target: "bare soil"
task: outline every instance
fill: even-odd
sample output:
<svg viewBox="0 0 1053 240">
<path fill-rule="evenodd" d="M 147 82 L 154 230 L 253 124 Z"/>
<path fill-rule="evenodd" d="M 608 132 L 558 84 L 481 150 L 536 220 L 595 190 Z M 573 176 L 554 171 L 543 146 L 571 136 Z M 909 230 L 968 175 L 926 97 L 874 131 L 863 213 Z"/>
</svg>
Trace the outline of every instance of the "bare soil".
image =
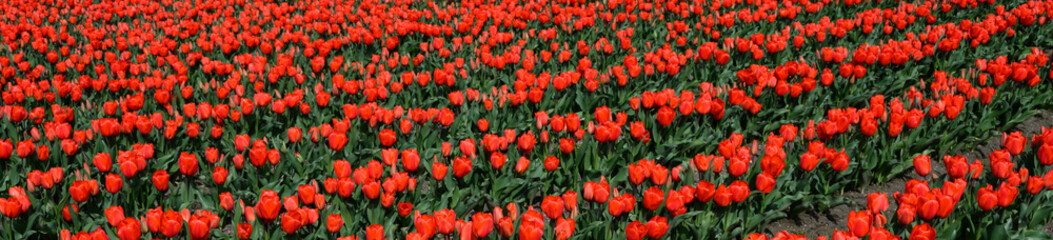
<svg viewBox="0 0 1053 240">
<path fill-rule="evenodd" d="M 774 221 L 763 227 L 766 234 L 773 234 L 785 230 L 794 234 L 801 234 L 813 239 L 819 236 L 831 236 L 834 230 L 847 230 L 847 217 L 850 211 L 866 208 L 866 198 L 868 193 L 881 192 L 886 193 L 891 197 L 893 192 L 902 191 L 906 182 L 910 179 L 921 178 L 911 170 L 904 174 L 887 182 L 868 186 L 843 193 L 839 196 L 850 200 L 849 204 L 844 204 L 833 207 L 824 212 L 811 211 L 792 213 L 788 217 Z M 1026 136 L 1040 133 L 1042 128 L 1053 126 L 1053 111 L 1045 111 L 1034 116 L 1012 128 L 1011 131 L 1020 131 Z M 986 161 L 988 154 L 995 150 L 1000 148 L 1001 142 L 1000 134 L 992 137 L 985 143 L 978 146 L 974 149 L 963 151 L 959 153 L 969 159 L 979 159 Z M 931 173 L 935 176 L 941 176 L 947 172 L 941 164 L 933 163 Z M 1053 218 L 1039 229 L 1049 235 L 1053 236 Z M 895 201 L 890 200 L 890 209 L 885 213 L 889 220 L 894 219 Z"/>
</svg>

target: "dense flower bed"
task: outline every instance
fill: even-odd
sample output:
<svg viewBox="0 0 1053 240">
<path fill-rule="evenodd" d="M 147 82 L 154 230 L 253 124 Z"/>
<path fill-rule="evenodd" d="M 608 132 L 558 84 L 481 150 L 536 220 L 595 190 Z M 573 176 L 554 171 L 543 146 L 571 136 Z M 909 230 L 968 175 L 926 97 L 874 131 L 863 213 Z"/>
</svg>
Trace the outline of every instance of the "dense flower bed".
<svg viewBox="0 0 1053 240">
<path fill-rule="evenodd" d="M 765 228 L 769 223 L 802 212 L 822 212 L 847 202 L 839 193 L 895 179 L 909 179 L 897 192 L 867 192 L 866 206 L 853 207 L 844 226 L 822 238 L 932 239 L 1049 237 L 1039 231 L 1053 216 L 1053 129 L 1033 134 L 1005 131 L 1043 110 L 1053 109 L 1050 61 L 1053 1 L 732 0 L 388 1 L 103 0 L 99 1 L 0 1 L 0 185 L 0 237 L 7 239 L 453 239 L 743 239 L 797 239 L 805 236 Z M 963 156 L 991 138 L 1001 138 L 1000 147 L 973 158 Z"/>
</svg>

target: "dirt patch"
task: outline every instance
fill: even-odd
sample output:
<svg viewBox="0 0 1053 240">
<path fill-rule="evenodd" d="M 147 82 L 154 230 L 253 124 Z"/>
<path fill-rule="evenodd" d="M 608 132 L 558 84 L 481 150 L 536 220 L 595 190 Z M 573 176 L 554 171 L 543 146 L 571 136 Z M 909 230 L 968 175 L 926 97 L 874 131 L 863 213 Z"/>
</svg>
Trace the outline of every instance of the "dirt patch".
<svg viewBox="0 0 1053 240">
<path fill-rule="evenodd" d="M 881 184 L 866 186 L 854 191 L 845 192 L 837 196 L 848 200 L 848 203 L 835 206 L 823 213 L 815 211 L 810 211 L 795 213 L 790 213 L 790 217 L 774 221 L 770 223 L 764 228 L 767 234 L 773 234 L 785 230 L 791 233 L 805 235 L 808 239 L 813 239 L 819 236 L 831 236 L 835 230 L 847 230 L 847 219 L 848 215 L 851 211 L 866 208 L 868 193 L 882 192 L 887 193 L 891 198 L 891 193 L 902 190 L 909 178 L 905 177 L 897 178 Z M 889 216 L 893 215 L 896 208 L 895 201 L 890 200 L 890 207 L 885 214 Z M 907 176 L 914 177 L 920 177 L 916 174 L 912 172 Z"/>
<path fill-rule="evenodd" d="M 906 182 L 910 179 L 917 179 L 922 177 L 912 171 L 908 172 L 896 178 L 884 183 L 867 186 L 840 194 L 839 197 L 847 199 L 848 203 L 835 206 L 824 212 L 813 211 L 791 212 L 788 217 L 774 221 L 763 227 L 765 233 L 771 235 L 784 230 L 794 234 L 801 234 L 811 239 L 821 236 L 831 236 L 834 230 L 847 230 L 847 217 L 850 211 L 866 208 L 866 198 L 869 193 L 882 192 L 887 194 L 891 197 L 892 193 L 903 190 Z M 1027 137 L 1041 132 L 1042 127 L 1053 126 L 1053 111 L 1044 111 L 1013 127 L 1010 131 L 1020 131 Z M 959 153 L 970 160 L 979 159 L 986 162 L 988 154 L 1001 147 L 1001 134 L 992 137 L 985 143 L 973 149 Z M 932 167 L 932 181 L 940 181 L 939 177 L 943 176 L 946 172 L 940 159 L 934 157 Z M 890 207 L 885 214 L 890 219 L 894 218 L 896 206 L 896 202 L 890 198 Z M 1053 219 L 1038 230 L 1053 236 Z"/>
</svg>

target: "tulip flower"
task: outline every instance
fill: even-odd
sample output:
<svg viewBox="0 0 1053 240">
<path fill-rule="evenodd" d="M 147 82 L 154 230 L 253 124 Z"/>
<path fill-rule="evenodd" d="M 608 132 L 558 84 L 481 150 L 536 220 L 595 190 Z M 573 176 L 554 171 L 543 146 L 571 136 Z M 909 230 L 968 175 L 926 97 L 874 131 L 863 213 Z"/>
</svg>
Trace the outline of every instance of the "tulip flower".
<svg viewBox="0 0 1053 240">
<path fill-rule="evenodd" d="M 913 158 L 913 163 L 915 171 L 918 175 L 926 176 L 930 173 L 931 169 L 931 163 L 930 159 L 928 155 L 918 155 Z"/>
<path fill-rule="evenodd" d="M 564 210 L 564 200 L 557 196 L 547 196 L 542 200 L 541 206 L 542 210 L 549 219 L 557 219 L 562 217 Z"/>
</svg>

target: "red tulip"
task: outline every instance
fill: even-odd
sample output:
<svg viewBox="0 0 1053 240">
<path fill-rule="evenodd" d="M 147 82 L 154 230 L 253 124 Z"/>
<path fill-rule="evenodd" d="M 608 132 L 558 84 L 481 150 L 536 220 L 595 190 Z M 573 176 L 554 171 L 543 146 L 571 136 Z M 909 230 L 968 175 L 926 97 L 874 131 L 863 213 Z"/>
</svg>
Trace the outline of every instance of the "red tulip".
<svg viewBox="0 0 1053 240">
<path fill-rule="evenodd" d="M 352 168 L 349 162 L 345 160 L 337 160 L 332 162 L 334 174 L 337 178 L 342 179 L 351 177 L 352 172 Z"/>
<path fill-rule="evenodd" d="M 1046 185 L 1042 176 L 1031 176 L 1027 181 L 1026 191 L 1030 194 L 1034 195 L 1040 193 L 1046 186 Z"/>
<path fill-rule="evenodd" d="M 977 202 L 979 206 L 982 210 L 987 211 L 992 209 L 998 204 L 999 200 L 998 196 L 993 189 L 991 185 L 987 185 L 987 186 L 979 189 L 977 195 Z"/>
<path fill-rule="evenodd" d="M 593 116 L 597 123 L 600 124 L 611 121 L 611 117 L 612 115 L 610 109 L 605 105 L 600 107 L 599 107 L 594 110 Z"/>
<path fill-rule="evenodd" d="M 382 175 L 384 170 L 383 169 L 384 166 L 379 162 L 375 160 L 372 160 L 367 163 L 367 166 L 364 170 L 363 174 L 369 174 L 367 175 L 359 175 L 359 169 L 356 169 L 355 173 L 352 173 L 356 183 L 364 183 L 366 179 L 358 177 L 367 177 L 374 180 L 379 179 Z"/>
<path fill-rule="evenodd" d="M 169 183 L 169 174 L 164 170 L 159 170 L 154 172 L 153 176 L 151 178 L 152 182 L 157 190 L 160 191 L 165 191 L 168 189 Z"/>
<path fill-rule="evenodd" d="M 159 206 L 158 208 L 155 208 L 147 210 L 145 220 L 149 231 L 155 233 L 160 231 L 161 223 L 162 218 L 164 213 Z"/>
<path fill-rule="evenodd" d="M 745 181 L 738 180 L 729 185 L 728 189 L 732 194 L 733 201 L 737 203 L 744 201 L 748 197 L 750 193 L 750 189 Z"/>
<path fill-rule="evenodd" d="M 206 149 L 205 157 L 206 155 L 206 161 L 210 164 L 214 164 L 218 161 L 220 156 L 219 155 L 218 149 L 217 149 L 213 147 L 210 147 Z"/>
<path fill-rule="evenodd" d="M 399 129 L 402 134 L 408 134 L 412 131 L 413 127 L 413 121 L 409 119 L 405 118 L 404 118 L 400 120 L 399 125 Z"/>
<path fill-rule="evenodd" d="M 762 192 L 766 194 L 771 192 L 775 186 L 776 180 L 765 172 L 758 175 L 755 181 L 756 188 Z"/>
<path fill-rule="evenodd" d="M 487 132 L 489 125 L 489 121 L 486 119 L 485 119 L 482 118 L 477 121 L 476 125 L 480 132 Z"/>
<path fill-rule="evenodd" d="M 123 207 L 119 206 L 112 206 L 104 210 L 104 214 L 108 223 L 112 226 L 115 227 L 125 219 L 125 215 Z"/>
<path fill-rule="evenodd" d="M 658 239 L 665 235 L 669 228 L 666 217 L 655 216 L 646 223 L 645 226 L 647 230 L 647 236 L 653 239 Z"/>
<path fill-rule="evenodd" d="M 419 216 L 414 220 L 414 224 L 416 231 L 422 234 L 426 238 L 430 238 L 437 233 L 436 224 L 436 218 L 430 215 L 425 214 Z"/>
<path fill-rule="evenodd" d="M 696 193 L 695 194 L 696 199 L 704 203 L 707 203 L 713 199 L 715 194 L 715 186 L 714 184 L 704 180 L 701 180 L 698 185 L 695 189 Z"/>
<path fill-rule="evenodd" d="M 567 211 L 572 211 L 572 212 L 578 208 L 578 197 L 577 192 L 570 190 L 566 192 L 561 196 L 564 203 L 564 206 Z"/>
<path fill-rule="evenodd" d="M 535 136 L 529 131 L 521 135 L 520 135 L 516 142 L 517 142 L 517 146 L 518 150 L 524 153 L 524 155 L 529 154 L 533 149 L 536 141 Z"/>
<path fill-rule="evenodd" d="M 453 162 L 453 171 L 454 175 L 458 178 L 462 178 L 466 175 L 471 172 L 472 168 L 472 161 L 465 157 L 456 157 Z"/>
<path fill-rule="evenodd" d="M 206 239 L 209 235 L 211 221 L 208 216 L 204 215 L 195 214 L 189 219 L 188 224 L 188 231 L 191 239 Z"/>
<path fill-rule="evenodd" d="M 9 159 L 12 154 L 14 150 L 14 148 L 12 144 L 10 139 L 5 139 L 1 141 L 0 142 L 0 159 Z"/>
<path fill-rule="evenodd" d="M 224 192 L 219 195 L 220 199 L 220 206 L 225 210 L 230 211 L 233 209 L 234 205 L 234 201 L 233 197 L 230 192 Z"/>
<path fill-rule="evenodd" d="M 267 162 L 268 153 L 267 149 L 262 141 L 258 141 L 258 143 L 253 146 L 249 151 L 249 155 L 250 161 L 253 166 L 260 167 Z"/>
<path fill-rule="evenodd" d="M 688 202 L 684 199 L 687 198 L 679 193 L 681 192 L 674 190 L 670 190 L 666 198 L 665 205 L 666 209 L 671 212 L 675 216 L 686 212 L 685 205 Z"/>
<path fill-rule="evenodd" d="M 290 142 L 296 143 L 300 141 L 301 139 L 302 134 L 302 130 L 300 128 L 296 127 L 292 127 L 287 130 L 287 136 Z"/>
<path fill-rule="evenodd" d="M 256 215 L 265 221 L 272 221 L 277 218 L 282 206 L 281 201 L 277 193 L 272 190 L 263 190 L 255 207 Z"/>
<path fill-rule="evenodd" d="M 605 179 L 601 177 L 601 183 L 587 182 L 584 187 L 583 193 L 586 200 L 593 201 L 601 204 L 605 203 L 609 200 L 611 192 L 610 191 L 610 187 L 607 183 Z"/>
<path fill-rule="evenodd" d="M 922 224 L 915 225 L 911 231 L 909 239 L 912 240 L 931 240 L 936 238 L 936 233 L 934 229 L 927 223 L 920 223 Z"/>
<path fill-rule="evenodd" d="M 439 210 L 434 213 L 437 232 L 441 234 L 448 235 L 453 233 L 457 217 L 456 216 L 453 210 L 447 209 Z"/>
<path fill-rule="evenodd" d="M 459 149 L 462 154 L 470 158 L 474 158 L 476 153 L 475 142 L 473 139 L 466 139 L 459 142 Z M 443 144 L 443 152 L 442 150 L 444 156 L 449 156 L 450 148 L 448 142 Z"/>
<path fill-rule="evenodd" d="M 846 170 L 847 170 L 850 160 L 847 154 L 843 152 L 838 152 L 830 163 L 831 169 L 832 169 L 839 172 Z"/>
<path fill-rule="evenodd" d="M 878 126 L 878 120 L 871 117 L 865 117 L 867 118 L 862 118 L 860 122 L 860 130 L 863 135 L 868 137 L 873 135 L 876 133 Z"/>
<path fill-rule="evenodd" d="M 195 138 L 199 135 L 200 131 L 200 125 L 197 123 L 192 122 L 187 124 L 186 128 L 186 132 L 187 136 L 191 138 Z"/>
<path fill-rule="evenodd" d="M 713 194 L 713 199 L 716 204 L 721 207 L 728 206 L 732 201 L 733 197 L 733 193 L 729 188 L 724 185 L 719 185 L 715 190 Z"/>
<path fill-rule="evenodd" d="M 650 166 L 651 171 L 650 175 L 649 175 L 651 179 L 653 184 L 658 185 L 664 185 L 668 178 L 668 169 L 662 165 L 654 164 L 651 168 Z"/>
<path fill-rule="evenodd" d="M 564 118 L 564 122 L 566 126 L 566 130 L 569 132 L 575 132 L 579 129 L 581 125 L 581 121 L 579 116 L 575 113 L 568 113 Z"/>
<path fill-rule="evenodd" d="M 160 226 L 162 227 L 161 232 L 165 237 L 171 238 L 178 234 L 178 233 L 182 231 L 184 221 L 182 215 L 178 212 L 171 210 L 167 210 L 163 215 Z"/>
<path fill-rule="evenodd" d="M 653 186 L 649 188 L 644 192 L 643 206 L 649 210 L 653 211 L 660 207 L 665 197 L 665 193 L 660 189 Z"/>
<path fill-rule="evenodd" d="M 338 133 L 333 133 L 328 136 L 328 145 L 332 150 L 337 151 L 342 151 L 348 140 L 345 134 L 344 133 L 340 133 L 336 132 Z"/>
<path fill-rule="evenodd" d="M 502 237 L 506 238 L 510 238 L 513 236 L 514 232 L 514 223 L 511 217 L 506 216 L 499 219 L 496 225 L 497 225 L 498 232 Z"/>
<path fill-rule="evenodd" d="M 489 213 L 478 212 L 472 216 L 472 231 L 474 236 L 480 238 L 484 238 L 488 236 L 493 230 L 494 226 L 494 221 L 492 215 Z"/>
<path fill-rule="evenodd" d="M 913 158 L 913 163 L 915 170 L 917 174 L 922 176 L 926 176 L 930 173 L 931 169 L 931 161 L 929 155 L 918 155 Z"/>
<path fill-rule="evenodd" d="M 179 164 L 180 173 L 189 176 L 196 174 L 198 167 L 198 160 L 196 155 L 184 152 L 181 152 L 178 160 Z"/>
<path fill-rule="evenodd" d="M 366 239 L 369 240 L 381 240 L 385 239 L 384 232 L 384 228 L 382 225 L 378 224 L 374 224 L 367 227 L 366 228 Z"/>
<path fill-rule="evenodd" d="M 370 181 L 370 182 L 363 184 L 361 188 L 364 195 L 369 199 L 376 199 L 380 196 L 381 192 L 381 184 L 375 181 Z"/>
<path fill-rule="evenodd" d="M 70 194 L 74 201 L 78 202 L 78 203 L 87 201 L 89 197 L 96 195 L 98 192 L 98 184 L 96 180 L 85 181 L 83 180 L 78 180 L 73 182 L 69 188 Z"/>
<path fill-rule="evenodd" d="M 554 231 L 557 240 L 565 240 L 570 238 L 573 234 L 575 229 L 576 221 L 572 219 L 559 218 L 556 223 Z"/>
<path fill-rule="evenodd" d="M 560 160 L 554 156 L 547 156 L 544 161 L 544 166 L 546 170 L 547 171 L 552 172 L 556 170 L 559 166 L 560 162 Z"/>
<path fill-rule="evenodd" d="M 106 191 L 112 193 L 116 193 L 122 189 L 123 185 L 123 180 L 119 175 L 111 173 L 106 175 L 105 184 Z"/>
<path fill-rule="evenodd" d="M 896 212 L 897 216 L 898 223 L 906 225 L 913 221 L 916 215 L 916 210 L 914 204 L 900 204 Z"/>
<path fill-rule="evenodd" d="M 543 200 L 541 204 L 542 210 L 549 219 L 554 219 L 561 218 L 563 214 L 564 210 L 564 200 L 557 196 L 546 196 Z"/>
<path fill-rule="evenodd" d="M 131 240 L 140 239 L 142 232 L 142 228 L 140 223 L 137 219 L 133 218 L 124 218 L 118 225 L 116 234 L 119 239 L 124 240 Z"/>
<path fill-rule="evenodd" d="M 432 170 L 432 176 L 435 180 L 440 181 L 442 181 L 445 177 L 448 171 L 448 167 L 444 164 L 439 162 L 433 162 L 431 170 Z"/>
<path fill-rule="evenodd" d="M 626 240 L 642 240 L 648 233 L 647 228 L 644 224 L 638 221 L 633 221 L 626 226 Z"/>
<path fill-rule="evenodd" d="M 389 129 L 383 129 L 378 135 L 380 141 L 382 146 L 386 147 L 390 147 L 391 146 L 396 142 L 397 138 L 396 139 L 396 134 L 393 130 Z"/>
<path fill-rule="evenodd" d="M 787 141 L 794 141 L 798 133 L 798 128 L 792 124 L 785 124 L 781 126 L 779 131 L 779 135 Z"/>
<path fill-rule="evenodd" d="M 306 223 L 303 221 L 303 216 L 301 216 L 301 211 L 298 210 L 294 211 L 290 211 L 282 214 L 281 221 L 281 227 L 284 232 L 288 234 L 293 234 L 302 227 Z"/>
<path fill-rule="evenodd" d="M 543 235 L 543 226 L 539 224 L 521 224 L 519 228 L 519 232 L 518 239 L 527 240 L 538 240 L 542 239 Z"/>
<path fill-rule="evenodd" d="M 889 206 L 887 194 L 883 193 L 871 193 L 867 195 L 867 209 L 876 214 L 878 214 L 886 210 Z"/>
<path fill-rule="evenodd" d="M 985 166 L 978 160 L 974 160 L 973 163 L 967 165 L 961 164 L 956 165 L 956 167 L 963 168 L 968 172 L 971 173 L 970 176 L 973 179 L 978 179 L 980 176 L 983 170 L 983 166 Z M 962 161 L 963 164 L 964 162 L 964 157 L 961 157 Z M 961 171 L 961 169 L 957 169 L 955 170 Z M 950 173 L 950 171 L 947 172 Z"/>
<path fill-rule="evenodd" d="M 250 145 L 250 139 L 248 135 L 247 135 L 241 134 L 243 135 L 236 135 L 234 141 L 234 145 L 236 150 L 240 152 L 242 152 L 246 150 Z"/>
<path fill-rule="evenodd" d="M 49 158 L 50 154 L 50 150 L 48 146 L 43 144 L 38 146 L 37 147 L 36 151 L 37 155 L 37 159 L 43 161 L 47 161 Z"/>
<path fill-rule="evenodd" d="M 405 217 L 409 215 L 413 209 L 413 204 L 409 202 L 399 202 L 397 206 L 398 214 L 403 217 Z"/>
<path fill-rule="evenodd" d="M 749 159 L 736 156 L 731 158 L 730 158 L 728 167 L 729 173 L 733 176 L 738 177 L 746 173 L 749 169 Z"/>
<path fill-rule="evenodd" d="M 918 212 L 924 220 L 929 220 L 936 216 L 939 209 L 939 202 L 935 195 L 931 192 L 927 192 L 919 196 L 917 204 L 919 208 L 918 207 Z"/>
<path fill-rule="evenodd" d="M 936 194 L 936 198 L 939 206 L 936 212 L 936 216 L 938 216 L 941 218 L 945 218 L 949 217 L 954 208 L 957 202 L 958 201 L 951 196 L 946 194 L 938 193 L 940 194 Z"/>
<path fill-rule="evenodd" d="M 10 111 L 7 115 L 8 116 L 8 120 L 12 122 L 20 122 L 26 119 L 27 119 L 28 113 L 25 108 L 24 106 L 19 105 L 15 105 L 11 107 L 10 108 L 9 112 Z"/>
<path fill-rule="evenodd" d="M 1006 149 L 1000 149 L 992 152 L 989 154 L 992 172 L 995 177 L 1002 179 L 1007 179 L 1013 172 L 1014 163 L 1012 162 L 1011 155 Z"/>
<path fill-rule="evenodd" d="M 659 124 L 660 125 L 664 127 L 668 127 L 675 120 L 676 114 L 671 108 L 667 106 L 664 106 L 658 110 L 656 117 Z"/>
<path fill-rule="evenodd" d="M 526 171 L 530 164 L 530 160 L 529 160 L 525 157 L 521 156 L 518 160 L 516 164 L 515 169 L 516 172 L 521 174 Z"/>
<path fill-rule="evenodd" d="M 215 184 L 219 185 L 223 185 L 225 182 L 229 173 L 227 169 L 221 166 L 217 166 L 213 171 L 212 177 L 214 181 Z"/>
<path fill-rule="evenodd" d="M 871 216 L 869 212 L 861 211 L 851 211 L 848 216 L 848 227 L 853 235 L 857 237 L 861 237 L 866 236 L 869 232 L 871 228 L 872 222 Z"/>
<path fill-rule="evenodd" d="M 574 140 L 569 138 L 561 138 L 559 142 L 560 151 L 564 153 L 565 154 L 569 154 L 574 151 L 575 144 L 576 144 Z"/>
<path fill-rule="evenodd" d="M 499 152 L 494 152 L 490 157 L 490 163 L 493 169 L 497 170 L 502 168 L 507 160 L 507 158 L 504 154 Z"/>
<path fill-rule="evenodd" d="M 302 203 L 306 204 L 314 204 L 317 190 L 314 185 L 306 184 L 305 185 L 301 185 L 297 187 L 297 195 Z"/>
<path fill-rule="evenodd" d="M 628 173 L 630 182 L 634 184 L 634 185 L 638 185 L 642 183 L 644 179 L 645 179 L 649 176 L 651 172 L 646 165 L 642 165 L 637 163 L 630 163 L 627 169 L 629 174 Z"/>
<path fill-rule="evenodd" d="M 102 119 L 98 119 L 97 121 L 93 121 L 92 125 L 94 129 L 98 132 L 104 137 L 109 137 L 114 136 L 120 133 L 120 125 L 116 119 L 110 118 L 106 118 Z M 15 115 L 13 110 L 11 115 Z"/>
<path fill-rule="evenodd" d="M 1045 142 L 1038 147 L 1036 155 L 1040 162 L 1042 164 L 1046 166 L 1053 165 L 1053 142 Z"/>
<path fill-rule="evenodd" d="M 33 143 L 31 139 L 27 139 L 29 140 L 25 140 L 18 142 L 15 150 L 16 154 L 19 158 L 26 158 L 37 148 Z"/>
<path fill-rule="evenodd" d="M 627 201 L 623 201 L 624 197 L 618 196 L 613 199 L 607 203 L 608 209 L 609 214 L 616 217 L 624 213 L 629 211 L 630 207 L 626 205 Z"/>
<path fill-rule="evenodd" d="M 412 172 L 416 171 L 419 165 L 420 161 L 420 157 L 416 149 L 407 149 L 402 151 L 402 155 L 401 159 L 403 167 L 406 171 Z"/>
<path fill-rule="evenodd" d="M 111 170 L 112 166 L 112 162 L 110 154 L 106 153 L 98 153 L 93 159 L 93 163 L 94 165 L 99 171 L 104 172 L 108 172 Z"/>
<path fill-rule="evenodd" d="M 61 211 L 62 213 L 62 217 L 65 221 L 69 222 L 72 221 L 72 215 L 79 213 L 79 207 L 75 204 L 68 204 L 70 205 L 65 205 Z"/>
<path fill-rule="evenodd" d="M 817 166 L 820 161 L 818 157 L 816 155 L 809 152 L 806 152 L 800 155 L 800 164 L 802 169 L 806 171 L 811 171 Z"/>
<path fill-rule="evenodd" d="M 1021 132 L 1018 131 L 1008 134 L 1003 133 L 1003 137 L 1002 142 L 1003 146 L 1014 156 L 1019 155 L 1023 150 L 1026 144 L 1026 137 L 1023 136 Z"/>
<path fill-rule="evenodd" d="M 242 240 L 246 240 L 250 238 L 252 234 L 253 225 L 249 223 L 239 223 L 237 226 L 237 237 Z"/>
<path fill-rule="evenodd" d="M 1002 183 L 996 193 L 998 200 L 997 202 L 999 207 L 1007 207 L 1014 202 L 1017 196 L 1019 191 L 1017 187 L 1010 185 L 1006 182 L 1002 182 Z"/>
<path fill-rule="evenodd" d="M 944 162 L 947 173 L 952 179 L 957 178 L 964 178 L 969 171 L 969 166 L 964 156 L 944 156 Z"/>
</svg>

